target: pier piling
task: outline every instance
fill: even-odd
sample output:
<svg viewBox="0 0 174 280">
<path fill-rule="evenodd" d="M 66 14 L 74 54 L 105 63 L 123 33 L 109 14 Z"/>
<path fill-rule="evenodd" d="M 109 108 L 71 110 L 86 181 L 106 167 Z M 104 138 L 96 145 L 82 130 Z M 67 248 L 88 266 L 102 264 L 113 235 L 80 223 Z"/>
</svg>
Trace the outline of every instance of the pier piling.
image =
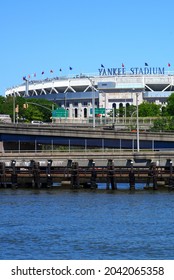
<svg viewBox="0 0 174 280">
<path fill-rule="evenodd" d="M 53 179 L 52 181 L 51 170 L 52 160 L 48 160 L 47 167 L 47 186 L 49 189 L 52 185 L 52 183 Z"/>
<path fill-rule="evenodd" d="M 90 159 L 86 165 L 79 165 L 79 162 L 70 160 L 63 167 L 58 161 L 58 164 L 53 163 L 52 159 L 36 161 L 34 160 L 22 161 L 13 160 L 6 162 L 0 161 L 0 187 L 8 187 L 17 188 L 21 187 L 46 188 L 50 188 L 54 186 L 57 186 L 75 189 L 83 188 L 94 189 L 98 188 L 98 183 L 106 183 L 106 189 L 117 190 L 117 183 L 129 183 L 129 190 L 135 190 L 137 183 L 142 183 L 146 182 L 146 187 L 143 188 L 156 190 L 160 188 L 168 188 L 169 191 L 174 190 L 174 181 L 172 160 L 168 159 L 165 165 L 161 165 L 156 162 L 152 162 L 149 164 L 144 165 L 144 161 L 137 164 L 134 160 L 128 159 L 126 164 L 122 165 L 114 165 L 114 160 L 109 158 L 106 165 L 97 165 L 93 159 Z"/>
<path fill-rule="evenodd" d="M 97 184 L 96 181 L 97 177 L 97 173 L 95 167 L 95 162 L 92 162 L 92 168 L 91 172 L 90 187 L 92 189 L 97 188 Z"/>
<path fill-rule="evenodd" d="M 1 187 L 5 187 L 6 189 L 6 178 L 5 163 L 4 162 L 0 162 L 0 185 Z"/>
<path fill-rule="evenodd" d="M 78 162 L 74 162 L 72 163 L 71 176 L 71 187 L 74 189 L 78 189 L 79 187 L 79 169 Z"/>
<path fill-rule="evenodd" d="M 107 182 L 106 187 L 108 190 L 110 185 L 111 185 L 111 189 L 114 190 L 118 189 L 117 188 L 117 185 L 115 181 L 115 175 L 114 164 L 113 160 L 109 159 L 108 161 L 107 168 Z"/>
<path fill-rule="evenodd" d="M 130 161 L 131 168 L 129 174 L 129 181 L 130 189 L 131 191 L 135 190 L 135 177 L 133 165 L 133 161 Z"/>
<path fill-rule="evenodd" d="M 34 160 L 31 160 L 31 165 L 33 177 L 32 184 L 34 188 L 39 188 L 41 187 L 40 176 L 40 169 L 39 162 L 35 162 Z"/>
<path fill-rule="evenodd" d="M 170 190 L 174 189 L 174 182 L 173 173 L 173 169 L 172 160 L 170 160 L 169 163 L 169 168 L 170 172 L 169 181 L 168 186 L 169 184 L 169 190 Z"/>
<path fill-rule="evenodd" d="M 151 164 L 150 164 L 148 172 L 147 177 L 146 187 L 148 188 L 150 187 L 150 183 L 152 183 L 153 190 L 157 190 L 158 189 L 157 184 L 158 171 L 157 170 L 156 162 L 151 162 Z"/>
<path fill-rule="evenodd" d="M 12 188 L 16 188 L 17 186 L 17 176 L 16 169 L 15 164 L 16 166 L 16 161 L 14 160 L 12 160 L 11 163 L 12 170 L 11 179 Z"/>
<path fill-rule="evenodd" d="M 158 189 L 157 186 L 157 174 L 158 176 L 157 171 L 156 164 L 154 161 L 152 164 L 152 169 L 153 183 L 153 190 L 157 190 Z"/>
</svg>

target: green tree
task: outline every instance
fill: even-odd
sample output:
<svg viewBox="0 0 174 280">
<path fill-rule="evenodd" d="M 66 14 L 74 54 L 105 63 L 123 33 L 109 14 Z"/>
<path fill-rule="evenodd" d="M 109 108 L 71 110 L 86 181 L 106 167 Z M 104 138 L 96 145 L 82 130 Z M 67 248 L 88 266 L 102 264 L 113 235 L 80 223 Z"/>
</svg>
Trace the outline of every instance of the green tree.
<svg viewBox="0 0 174 280">
<path fill-rule="evenodd" d="M 126 117 L 131 117 L 136 110 L 136 106 L 132 105 L 128 105 L 130 106 L 126 106 Z M 124 108 L 124 110 L 125 110 L 125 109 Z"/>
<path fill-rule="evenodd" d="M 6 114 L 5 105 L 6 100 L 5 97 L 1 96 L 0 97 L 0 114 Z"/>
<path fill-rule="evenodd" d="M 11 119 L 13 119 L 14 107 L 15 109 L 15 114 L 17 118 L 18 116 L 18 121 L 24 120 L 23 119 L 25 114 L 24 110 L 23 105 L 25 102 L 25 98 L 21 97 L 18 97 L 20 96 L 14 98 L 13 96 L 8 96 L 5 98 L 4 107 L 4 113 L 10 115 Z M 19 109 L 16 109 L 17 108 Z"/>
<path fill-rule="evenodd" d="M 174 118 L 172 115 L 171 117 L 169 116 L 161 118 L 155 120 L 152 128 L 150 129 L 153 131 L 170 131 L 172 130 L 173 132 L 174 128 Z"/>
<path fill-rule="evenodd" d="M 168 115 L 170 116 L 174 116 L 174 93 L 173 93 L 168 97 L 167 101 L 166 110 Z"/>
<path fill-rule="evenodd" d="M 44 99 L 29 98 L 31 99 L 25 99 L 25 103 L 27 103 L 27 107 L 25 110 L 25 115 L 26 121 L 37 120 L 48 122 L 50 122 L 50 119 L 52 115 L 52 110 L 54 103 L 48 100 Z"/>
<path fill-rule="evenodd" d="M 0 96 L 0 114 L 6 114 L 10 115 L 10 116 L 13 121 L 14 107 L 15 109 L 15 114 L 17 118 L 18 116 L 18 122 L 23 121 L 29 122 L 32 120 L 39 120 L 47 122 L 50 122 L 50 119 L 52 115 L 52 112 L 53 104 L 55 108 L 55 104 L 51 101 L 44 99 L 30 98 L 30 99 L 22 97 L 18 97 L 8 96 L 6 97 Z M 28 106 L 24 106 L 24 104 L 28 104 Z M 31 103 L 35 103 L 37 105 L 35 105 Z"/>
<path fill-rule="evenodd" d="M 168 129 L 168 122 L 167 118 L 162 118 L 160 119 L 161 118 L 154 120 L 153 127 L 150 129 L 153 131 L 163 131 Z"/>
<path fill-rule="evenodd" d="M 139 112 L 139 117 L 156 117 L 161 116 L 161 105 L 158 105 L 154 103 L 150 103 L 146 101 L 145 101 L 138 106 Z"/>
</svg>

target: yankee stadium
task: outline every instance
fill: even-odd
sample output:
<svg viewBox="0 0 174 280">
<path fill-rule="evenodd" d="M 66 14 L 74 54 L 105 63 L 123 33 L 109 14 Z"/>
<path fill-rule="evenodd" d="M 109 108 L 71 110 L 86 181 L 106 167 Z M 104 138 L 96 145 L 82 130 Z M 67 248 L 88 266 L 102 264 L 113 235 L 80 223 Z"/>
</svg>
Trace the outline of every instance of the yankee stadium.
<svg viewBox="0 0 174 280">
<path fill-rule="evenodd" d="M 23 78 L 23 84 L 7 89 L 4 96 L 21 96 L 27 98 L 44 98 L 54 102 L 59 106 L 68 110 L 68 118 L 79 118 L 81 119 L 90 117 L 92 114 L 92 108 L 105 108 L 110 110 L 114 108 L 117 109 L 121 107 L 125 107 L 131 105 L 136 105 L 137 99 L 138 96 L 138 105 L 144 101 L 154 102 L 157 104 L 161 104 L 165 105 L 167 99 L 174 90 L 174 73 L 166 71 L 164 67 L 149 67 L 146 63 L 144 68 L 133 67 L 126 69 L 123 64 L 121 68 L 105 68 L 102 64 L 97 74 L 83 74 L 67 76 L 60 76 L 51 78 L 47 78 L 39 80 L 35 79 Z"/>
</svg>

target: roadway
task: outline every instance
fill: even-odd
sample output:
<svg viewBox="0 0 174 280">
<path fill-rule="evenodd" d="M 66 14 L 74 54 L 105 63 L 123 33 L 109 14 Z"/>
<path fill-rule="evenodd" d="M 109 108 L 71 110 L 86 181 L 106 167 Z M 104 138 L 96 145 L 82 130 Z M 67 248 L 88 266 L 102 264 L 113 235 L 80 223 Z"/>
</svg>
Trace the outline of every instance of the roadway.
<svg viewBox="0 0 174 280">
<path fill-rule="evenodd" d="M 136 149 L 136 139 L 137 137 L 136 132 L 117 130 L 117 128 L 113 129 L 109 129 L 105 130 L 103 127 L 79 126 L 71 126 L 67 124 L 53 124 L 51 123 L 42 125 L 30 124 L 0 124 L 0 141 L 5 144 L 6 143 L 16 143 L 20 141 L 20 143 L 28 143 L 47 144 L 51 143 L 55 145 L 59 145 L 89 147 L 109 148 L 122 149 Z M 163 149 L 174 149 L 174 136 L 173 132 L 152 132 L 140 131 L 140 149 L 160 150 Z"/>
</svg>

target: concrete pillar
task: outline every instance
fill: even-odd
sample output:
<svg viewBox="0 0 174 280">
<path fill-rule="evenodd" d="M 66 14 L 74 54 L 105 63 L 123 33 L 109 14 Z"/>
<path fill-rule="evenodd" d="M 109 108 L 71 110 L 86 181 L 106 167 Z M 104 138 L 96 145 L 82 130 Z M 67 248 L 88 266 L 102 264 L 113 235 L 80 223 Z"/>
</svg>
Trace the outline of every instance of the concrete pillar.
<svg viewBox="0 0 174 280">
<path fill-rule="evenodd" d="M 3 153 L 4 153 L 4 148 L 3 141 L 0 141 L 0 152 Z"/>
<path fill-rule="evenodd" d="M 72 118 L 73 116 L 73 105 L 71 103 L 69 106 L 69 118 Z"/>
<path fill-rule="evenodd" d="M 82 119 L 82 103 L 78 103 L 78 118 L 81 119 Z"/>
</svg>

